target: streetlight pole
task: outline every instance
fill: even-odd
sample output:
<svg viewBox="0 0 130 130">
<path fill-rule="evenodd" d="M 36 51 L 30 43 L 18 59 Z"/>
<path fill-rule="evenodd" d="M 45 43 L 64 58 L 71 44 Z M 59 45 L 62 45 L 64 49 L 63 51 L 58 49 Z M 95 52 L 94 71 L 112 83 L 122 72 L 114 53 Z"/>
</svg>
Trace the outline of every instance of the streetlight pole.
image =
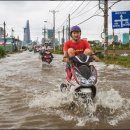
<svg viewBox="0 0 130 130">
<path fill-rule="evenodd" d="M 53 41 L 54 53 L 55 51 L 55 13 L 59 11 L 51 10 L 53 11 L 48 11 L 53 13 Z"/>
<path fill-rule="evenodd" d="M 11 36 L 13 39 L 14 33 L 14 31 L 12 27 L 11 32 Z"/>
<path fill-rule="evenodd" d="M 60 31 L 58 31 L 58 35 L 59 43 L 59 50 L 60 48 Z"/>
<path fill-rule="evenodd" d="M 70 13 L 68 16 L 68 38 L 70 41 Z"/>
<path fill-rule="evenodd" d="M 5 39 L 6 35 L 5 25 L 6 27 L 6 25 L 4 21 L 3 25 L 4 23 L 4 48 L 6 44 L 6 37 Z"/>
<path fill-rule="evenodd" d="M 64 42 L 64 27 L 63 25 L 62 35 L 63 33 L 62 40 L 62 48 L 63 50 Z"/>
<path fill-rule="evenodd" d="M 44 24 L 44 30 L 43 28 L 44 32 L 44 45 L 46 41 L 46 25 Z M 46 21 L 43 22 L 46 23 L 48 22 Z"/>
</svg>

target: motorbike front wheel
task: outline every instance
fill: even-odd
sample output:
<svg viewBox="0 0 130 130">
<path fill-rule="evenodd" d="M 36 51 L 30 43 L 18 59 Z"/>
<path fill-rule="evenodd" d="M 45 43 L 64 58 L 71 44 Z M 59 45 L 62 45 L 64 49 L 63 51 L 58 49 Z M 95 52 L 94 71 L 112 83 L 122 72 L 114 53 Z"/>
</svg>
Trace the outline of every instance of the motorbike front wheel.
<svg viewBox="0 0 130 130">
<path fill-rule="evenodd" d="M 67 91 L 67 85 L 63 83 L 60 85 L 60 89 L 62 93 L 63 91 L 63 93 Z"/>
</svg>

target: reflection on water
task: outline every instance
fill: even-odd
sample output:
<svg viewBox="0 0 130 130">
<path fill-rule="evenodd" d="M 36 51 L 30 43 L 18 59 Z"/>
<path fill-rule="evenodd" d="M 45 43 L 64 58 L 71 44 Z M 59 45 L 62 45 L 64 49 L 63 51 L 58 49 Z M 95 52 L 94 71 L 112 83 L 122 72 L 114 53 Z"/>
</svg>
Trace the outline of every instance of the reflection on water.
<svg viewBox="0 0 130 130">
<path fill-rule="evenodd" d="M 130 78 L 130 70 L 114 65 L 106 65 L 103 63 L 93 63 L 97 69 L 98 73 L 97 94 L 93 105 L 88 105 L 88 107 L 84 104 L 79 101 L 73 101 L 73 95 L 69 93 L 61 93 L 59 87 L 61 83 L 65 81 L 65 72 L 64 74 L 65 63 L 62 62 L 62 55 L 54 55 L 54 59 L 50 66 L 46 64 L 41 62 L 38 55 L 31 52 L 24 52 L 19 54 L 13 54 L 6 58 L 0 60 L 0 123 L 0 129 L 8 128 L 12 128 L 35 129 L 39 128 L 50 129 L 55 128 L 53 129 L 86 128 L 90 129 L 107 128 L 111 129 L 114 128 L 123 128 L 127 129 L 130 128 L 130 123 L 129 125 L 130 117 Z"/>
</svg>

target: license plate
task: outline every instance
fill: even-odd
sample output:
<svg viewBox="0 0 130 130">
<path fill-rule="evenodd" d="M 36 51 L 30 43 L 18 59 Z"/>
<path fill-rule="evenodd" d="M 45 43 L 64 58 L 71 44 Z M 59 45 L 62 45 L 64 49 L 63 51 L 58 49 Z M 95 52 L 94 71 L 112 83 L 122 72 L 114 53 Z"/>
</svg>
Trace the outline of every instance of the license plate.
<svg viewBox="0 0 130 130">
<path fill-rule="evenodd" d="M 86 93 L 91 93 L 92 92 L 91 89 L 86 88 L 82 88 L 81 91 L 81 92 Z"/>
</svg>

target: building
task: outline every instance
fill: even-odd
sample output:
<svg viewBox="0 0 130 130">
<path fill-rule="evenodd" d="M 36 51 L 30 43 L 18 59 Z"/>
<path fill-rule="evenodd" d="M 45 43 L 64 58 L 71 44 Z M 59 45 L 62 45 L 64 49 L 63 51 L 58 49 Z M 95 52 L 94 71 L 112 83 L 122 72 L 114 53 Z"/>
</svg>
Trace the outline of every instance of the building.
<svg viewBox="0 0 130 130">
<path fill-rule="evenodd" d="M 113 35 L 108 35 L 108 43 L 111 44 L 113 40 Z M 118 36 L 116 35 L 114 35 L 114 41 L 117 42 L 118 42 Z"/>
<path fill-rule="evenodd" d="M 4 34 L 4 30 L 1 26 L 0 28 L 0 36 L 1 38 Z"/>
<path fill-rule="evenodd" d="M 24 29 L 24 38 L 23 43 L 27 45 L 30 43 L 31 43 L 30 35 L 30 31 L 29 20 L 27 20 L 26 25 Z"/>
<path fill-rule="evenodd" d="M 21 41 L 18 39 L 11 37 L 6 37 L 6 42 L 4 45 L 4 37 L 0 37 L 0 46 L 5 46 L 6 51 L 8 52 L 12 52 L 18 50 L 18 52 L 21 48 L 22 46 L 22 41 Z"/>
<path fill-rule="evenodd" d="M 125 44 L 129 43 L 129 34 L 127 33 L 123 33 L 122 37 L 123 35 L 123 44 Z"/>
</svg>

